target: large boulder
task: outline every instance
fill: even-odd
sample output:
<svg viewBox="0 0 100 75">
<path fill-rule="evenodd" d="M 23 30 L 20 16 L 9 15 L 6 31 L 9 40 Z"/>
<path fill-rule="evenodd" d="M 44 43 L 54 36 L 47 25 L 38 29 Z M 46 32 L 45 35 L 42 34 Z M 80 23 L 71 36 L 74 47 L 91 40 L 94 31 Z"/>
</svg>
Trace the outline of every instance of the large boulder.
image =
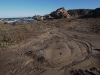
<svg viewBox="0 0 100 75">
<path fill-rule="evenodd" d="M 50 16 L 58 19 L 63 18 L 69 18 L 70 15 L 68 13 L 65 9 L 64 7 L 58 9 L 57 10 L 50 13 Z"/>
</svg>

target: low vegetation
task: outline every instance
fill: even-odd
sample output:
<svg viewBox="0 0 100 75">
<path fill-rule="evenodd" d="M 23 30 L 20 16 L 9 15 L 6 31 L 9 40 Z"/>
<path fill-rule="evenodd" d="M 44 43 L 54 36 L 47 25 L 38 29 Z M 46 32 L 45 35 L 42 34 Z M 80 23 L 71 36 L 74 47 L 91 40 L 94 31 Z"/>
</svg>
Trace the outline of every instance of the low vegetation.
<svg viewBox="0 0 100 75">
<path fill-rule="evenodd" d="M 86 19 L 55 19 L 51 20 L 35 21 L 27 23 L 20 23 L 15 25 L 11 24 L 0 24 L 0 48 L 4 48 L 10 45 L 13 45 L 23 41 L 24 40 L 30 38 L 34 36 L 34 37 L 38 34 L 40 34 L 46 30 L 46 28 L 49 28 L 56 27 L 56 28 L 64 26 L 62 25 L 67 26 L 67 28 L 76 30 L 78 30 L 74 28 L 77 26 L 81 26 L 84 25 L 82 26 L 87 28 L 85 29 L 89 32 L 100 33 L 100 20 L 99 18 L 93 19 L 95 18 L 90 18 Z M 76 25 L 75 23 L 76 22 L 79 24 L 81 25 Z M 83 30 L 82 28 L 81 32 Z"/>
<path fill-rule="evenodd" d="M 10 45 L 13 45 L 23 41 L 23 40 L 33 37 L 31 36 L 35 36 L 37 34 L 34 35 L 34 33 L 39 33 L 38 28 L 40 31 L 40 28 L 37 22 L 36 23 L 34 22 L 35 23 L 29 22 L 31 23 L 25 23 L 13 25 L 14 24 L 0 24 L 0 48 L 4 48 Z"/>
</svg>

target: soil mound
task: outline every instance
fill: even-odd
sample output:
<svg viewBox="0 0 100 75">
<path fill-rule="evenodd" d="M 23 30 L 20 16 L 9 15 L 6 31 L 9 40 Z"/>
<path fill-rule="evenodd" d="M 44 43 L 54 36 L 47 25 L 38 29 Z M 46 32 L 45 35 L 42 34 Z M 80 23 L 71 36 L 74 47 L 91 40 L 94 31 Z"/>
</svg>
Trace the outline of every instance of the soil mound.
<svg viewBox="0 0 100 75">
<path fill-rule="evenodd" d="M 34 43 L 30 45 L 32 46 L 28 46 L 28 50 L 31 50 L 31 52 L 29 51 L 25 52 L 27 56 L 30 56 L 28 57 L 33 58 L 34 61 L 38 61 L 35 63 L 37 64 L 37 62 L 39 62 L 38 68 L 39 67 L 44 67 L 53 68 L 51 67 L 56 68 L 60 68 L 66 65 L 69 65 L 74 63 L 75 64 L 85 60 L 88 59 L 91 54 L 91 49 L 90 45 L 86 42 L 80 40 L 74 39 L 70 39 L 71 37 L 70 38 L 67 36 L 60 34 L 59 35 L 53 34 L 50 38 L 46 37 L 45 37 L 39 41 L 38 41 Z"/>
</svg>

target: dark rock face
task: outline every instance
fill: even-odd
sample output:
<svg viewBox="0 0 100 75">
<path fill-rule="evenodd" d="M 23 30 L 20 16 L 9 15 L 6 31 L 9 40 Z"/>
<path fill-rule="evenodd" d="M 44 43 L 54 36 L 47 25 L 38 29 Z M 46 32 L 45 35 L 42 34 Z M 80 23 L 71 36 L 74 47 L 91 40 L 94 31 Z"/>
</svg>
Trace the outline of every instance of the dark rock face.
<svg viewBox="0 0 100 75">
<path fill-rule="evenodd" d="M 68 13 L 65 9 L 64 7 L 58 9 L 57 10 L 50 13 L 50 16 L 56 18 L 56 19 L 65 18 L 69 18 L 70 15 Z"/>
<path fill-rule="evenodd" d="M 69 13 L 71 17 L 76 18 L 100 18 L 100 8 L 96 8 L 95 10 L 89 9 L 78 9 L 72 10 L 68 10 L 68 14 Z"/>
<path fill-rule="evenodd" d="M 100 8 L 96 8 L 96 9 L 88 13 L 85 17 L 96 18 L 100 18 Z"/>
<path fill-rule="evenodd" d="M 73 10 L 68 10 L 68 14 L 69 13 L 71 17 L 76 17 L 76 18 L 86 15 L 91 11 L 93 10 L 89 9 L 75 9 Z"/>
</svg>

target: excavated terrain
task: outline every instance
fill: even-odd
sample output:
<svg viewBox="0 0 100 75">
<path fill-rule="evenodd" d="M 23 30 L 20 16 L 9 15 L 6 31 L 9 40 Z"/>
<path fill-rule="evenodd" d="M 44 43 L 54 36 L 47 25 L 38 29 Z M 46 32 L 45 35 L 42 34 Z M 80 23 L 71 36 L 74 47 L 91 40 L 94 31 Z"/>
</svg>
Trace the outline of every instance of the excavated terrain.
<svg viewBox="0 0 100 75">
<path fill-rule="evenodd" d="M 36 24 L 40 26 L 36 28 L 37 32 L 38 33 L 35 33 L 31 34 L 31 37 L 27 39 L 23 39 L 25 40 L 21 42 L 14 45 L 11 45 L 4 49 L 1 48 L 0 53 L 0 75 L 100 75 L 100 29 L 99 31 L 100 25 L 100 19 L 94 19 L 92 18 L 88 19 L 63 19 L 39 21 L 35 21 L 31 23 L 32 25 Z"/>
</svg>

